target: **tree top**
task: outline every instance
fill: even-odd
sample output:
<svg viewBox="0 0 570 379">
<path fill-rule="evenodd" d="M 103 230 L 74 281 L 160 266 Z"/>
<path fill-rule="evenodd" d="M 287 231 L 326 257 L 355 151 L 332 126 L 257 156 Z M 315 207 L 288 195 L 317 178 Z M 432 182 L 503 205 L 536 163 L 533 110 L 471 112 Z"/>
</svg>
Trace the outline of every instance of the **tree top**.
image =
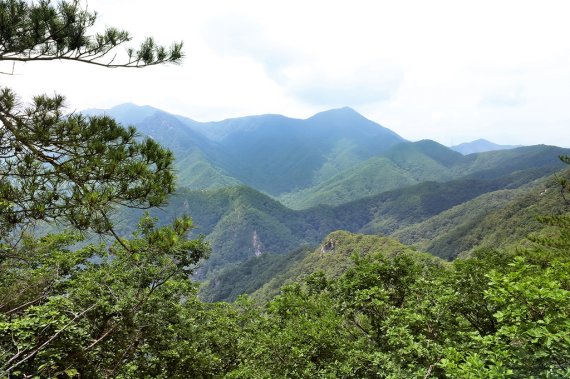
<svg viewBox="0 0 570 379">
<path fill-rule="evenodd" d="M 49 0 L 32 1 L 16 0 L 0 0 L 0 61 L 26 62 L 31 61 L 72 60 L 111 68 L 122 67 L 135 67 L 139 68 L 164 63 L 179 63 L 183 57 L 182 42 L 174 43 L 169 47 L 157 45 L 152 37 L 146 38 L 137 49 L 127 48 L 123 54 L 115 49 L 133 39 L 128 32 L 110 26 L 100 33 L 93 33 L 91 29 L 97 20 L 97 13 L 88 11 L 79 0 L 53 2 Z"/>
</svg>

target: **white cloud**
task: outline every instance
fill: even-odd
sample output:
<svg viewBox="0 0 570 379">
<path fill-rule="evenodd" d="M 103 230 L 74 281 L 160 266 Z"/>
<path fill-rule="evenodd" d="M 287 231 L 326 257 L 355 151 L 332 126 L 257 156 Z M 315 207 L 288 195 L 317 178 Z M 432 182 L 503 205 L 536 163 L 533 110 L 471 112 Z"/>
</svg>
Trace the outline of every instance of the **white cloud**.
<svg viewBox="0 0 570 379">
<path fill-rule="evenodd" d="M 499 143 L 546 143 L 570 146 L 570 133 L 566 133 L 570 120 L 570 24 L 566 20 L 570 5 L 565 1 L 428 1 L 317 0 L 307 1 L 218 0 L 210 2 L 164 0 L 159 3 L 148 0 L 89 0 L 89 8 L 98 11 L 102 25 L 113 25 L 129 30 L 139 40 L 153 34 L 161 44 L 184 39 L 187 56 L 182 66 L 155 67 L 142 70 L 107 70 L 83 65 L 62 63 L 16 65 L 17 76 L 2 76 L 3 84 L 13 87 L 26 98 L 36 93 L 57 91 L 67 95 L 72 108 L 108 107 L 124 102 L 147 104 L 202 120 L 261 113 L 279 113 L 295 117 L 307 117 L 326 108 L 347 105 L 410 139 L 432 138 L 447 144 L 483 137 Z M 11 66 L 0 65 L 0 71 L 11 70 Z"/>
<path fill-rule="evenodd" d="M 486 106 L 513 107 L 522 105 L 525 100 L 524 88 L 520 85 L 517 86 L 501 88 L 495 90 L 491 89 L 487 94 L 483 94 L 481 104 L 482 106 Z"/>
<path fill-rule="evenodd" d="M 309 67 L 307 72 L 295 75 L 291 74 L 286 86 L 291 94 L 306 103 L 326 107 L 336 107 L 349 106 L 354 107 L 386 101 L 394 96 L 402 80 L 402 72 L 398 68 L 390 67 L 386 65 L 378 64 L 360 68 L 346 72 L 331 72 L 321 71 L 315 66 Z"/>
</svg>

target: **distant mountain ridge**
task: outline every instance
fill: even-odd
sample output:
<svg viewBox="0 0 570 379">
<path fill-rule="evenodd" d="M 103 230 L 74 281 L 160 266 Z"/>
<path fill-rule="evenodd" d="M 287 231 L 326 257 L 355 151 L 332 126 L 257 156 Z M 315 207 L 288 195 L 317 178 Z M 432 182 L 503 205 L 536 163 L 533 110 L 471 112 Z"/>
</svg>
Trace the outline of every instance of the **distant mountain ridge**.
<svg viewBox="0 0 570 379">
<path fill-rule="evenodd" d="M 93 109 L 83 112 L 87 114 L 108 114 L 122 123 L 134 125 L 141 133 L 149 136 L 173 150 L 177 158 L 180 185 L 196 189 L 225 187 L 229 182 L 245 184 L 274 196 L 296 190 L 310 187 L 365 160 L 378 155 L 405 140 L 394 132 L 364 117 L 350 108 L 335 109 L 319 113 L 307 119 L 294 119 L 279 115 L 266 115 L 242 117 L 220 121 L 202 123 L 180 116 L 175 116 L 151 107 L 140 107 L 130 104 L 124 104 L 108 110 Z M 196 169 L 188 171 L 189 155 L 193 158 L 192 164 L 196 165 Z M 210 177 L 209 181 L 195 181 L 196 177 L 203 178 Z"/>
<path fill-rule="evenodd" d="M 499 145 L 485 139 L 479 139 L 469 142 L 462 143 L 458 145 L 449 147 L 453 150 L 465 155 L 484 152 L 502 150 L 512 149 L 522 147 L 522 145 Z"/>
<path fill-rule="evenodd" d="M 322 112 L 303 120 L 272 114 L 236 118 L 212 122 L 200 122 L 181 116 L 173 115 L 149 106 L 140 107 L 132 104 L 123 104 L 108 110 L 94 109 L 85 111 L 86 114 L 108 114 L 124 124 L 133 124 L 141 133 L 152 137 L 175 153 L 178 182 L 179 186 L 194 189 L 213 189 L 244 184 L 265 193 L 295 209 L 303 209 L 321 204 L 336 205 L 395 189 L 417 184 L 426 180 L 445 181 L 461 177 L 467 173 L 485 169 L 486 165 L 498 171 L 501 164 L 516 165 L 516 157 L 527 153 L 515 149 L 513 154 L 486 155 L 472 154 L 465 156 L 434 141 L 408 142 L 392 131 L 367 119 L 352 109 L 347 107 Z M 494 150 L 505 147 L 482 140 L 468 144 L 473 148 Z"/>
<path fill-rule="evenodd" d="M 517 171 L 532 169 L 539 170 L 545 175 L 562 166 L 557 157 L 569 150 L 551 146 L 540 145 L 474 154 L 464 156 L 430 139 L 416 142 L 407 142 L 396 145 L 383 154 L 364 161 L 320 184 L 301 191 L 290 193 L 277 198 L 292 209 L 303 209 L 321 204 L 338 205 L 361 198 L 378 194 L 383 192 L 414 185 L 427 181 L 445 182 L 462 178 L 481 179 L 499 178 Z"/>
</svg>

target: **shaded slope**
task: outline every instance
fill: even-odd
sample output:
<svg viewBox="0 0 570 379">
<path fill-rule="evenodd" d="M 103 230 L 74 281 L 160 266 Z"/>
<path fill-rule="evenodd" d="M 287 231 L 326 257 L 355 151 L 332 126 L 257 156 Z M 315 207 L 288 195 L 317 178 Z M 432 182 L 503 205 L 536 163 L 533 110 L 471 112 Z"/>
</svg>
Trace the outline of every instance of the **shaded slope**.
<svg viewBox="0 0 570 379">
<path fill-rule="evenodd" d="M 321 204 L 337 205 L 398 188 L 409 186 L 419 183 L 417 179 L 385 157 L 374 157 L 350 169 L 338 174 L 316 186 L 279 197 L 280 201 L 294 209 L 304 209 Z"/>
<path fill-rule="evenodd" d="M 359 228 L 358 218 L 378 223 L 384 232 L 395 231 L 390 235 L 405 244 L 412 244 L 419 249 L 445 259 L 451 259 L 461 254 L 466 254 L 477 248 L 490 248 L 495 249 L 525 243 L 528 234 L 545 228 L 536 219 L 537 215 L 558 213 L 564 205 L 557 191 L 556 177 L 548 177 L 516 189 L 491 191 L 458 204 L 438 213 L 436 209 L 425 209 L 421 206 L 400 208 L 401 213 L 391 207 L 414 194 L 416 198 L 434 199 L 434 188 L 436 193 L 441 190 L 437 183 L 412 187 L 399 197 L 395 191 L 368 199 L 369 204 L 376 204 L 375 214 L 360 213 L 358 216 L 350 212 L 362 205 L 362 200 L 350 206 L 327 208 L 330 217 L 335 217 L 347 225 L 351 223 L 355 231 L 363 232 L 369 225 Z M 341 257 L 327 257 L 328 250 L 337 249 L 335 238 L 328 237 L 318 250 L 299 249 L 284 255 L 269 254 L 250 258 L 242 262 L 229 266 L 211 276 L 201 290 L 202 295 L 207 301 L 232 300 L 241 293 L 251 293 L 261 288 L 255 296 L 261 299 L 266 299 L 275 294 L 284 283 L 297 280 L 317 270 L 322 270 L 332 275 L 345 269 L 350 262 Z M 378 241 L 379 236 L 360 235 L 354 241 Z M 452 182 L 451 190 L 461 188 L 460 182 Z M 357 251 L 366 253 L 368 248 L 360 246 Z M 382 222 L 387 217 L 394 222 L 387 224 Z M 436 215 L 421 219 L 431 212 Z M 305 211 L 296 214 L 310 215 Z M 444 209 L 449 203 L 439 205 Z M 390 242 L 387 246 L 398 247 Z"/>
<path fill-rule="evenodd" d="M 390 234 L 403 227 L 421 222 L 446 210 L 488 192 L 506 188 L 515 188 L 533 179 L 537 172 L 522 172 L 505 177 L 489 180 L 472 179 L 451 181 L 446 183 L 427 182 L 401 189 L 391 191 L 335 207 L 321 206 L 299 211 L 291 210 L 266 195 L 247 187 L 239 187 L 205 191 L 184 190 L 175 196 L 164 210 L 153 212 L 165 223 L 175 216 L 187 213 L 192 216 L 197 227 L 195 232 L 206 235 L 213 248 L 212 256 L 205 264 L 201 274 L 206 277 L 220 268 L 244 261 L 254 256 L 269 253 L 282 254 L 302 246 L 315 244 L 332 231 L 341 229 L 372 234 Z"/>
<path fill-rule="evenodd" d="M 412 143 L 407 142 L 396 145 L 380 156 L 371 158 L 313 187 L 285 195 L 279 198 L 283 203 L 295 209 L 303 209 L 320 204 L 337 205 L 362 198 L 379 194 L 383 192 L 416 184 L 426 181 L 444 181 L 452 179 L 454 176 L 448 168 L 463 158 L 460 154 L 452 151 L 444 146 L 433 141 L 425 140 Z"/>
<path fill-rule="evenodd" d="M 285 255 L 277 256 L 256 257 L 240 264 L 227 269 L 214 278 L 203 283 L 199 294 L 205 301 L 233 301 L 239 294 L 252 294 L 253 298 L 262 301 L 268 300 L 278 293 L 280 288 L 287 283 L 300 281 L 315 272 L 322 272 L 326 276 L 330 278 L 338 277 L 349 268 L 353 266 L 353 254 L 364 256 L 370 254 L 379 253 L 390 255 L 413 251 L 411 247 L 406 246 L 391 238 L 351 233 L 344 231 L 335 231 L 324 238 L 320 245 L 314 249 L 300 249 Z"/>
<path fill-rule="evenodd" d="M 109 114 L 125 124 L 132 124 L 143 134 L 148 135 L 174 151 L 178 161 L 177 166 L 180 173 L 180 185 L 195 188 L 207 188 L 225 186 L 234 183 L 244 183 L 263 192 L 274 195 L 310 187 L 365 160 L 378 155 L 404 140 L 395 133 L 365 118 L 350 108 L 337 109 L 323 112 L 305 120 L 289 118 L 278 115 L 267 115 L 243 117 L 214 122 L 201 123 L 184 117 L 172 115 L 150 107 L 138 107 L 131 104 L 125 104 L 108 110 L 87 110 L 89 114 Z M 198 161 L 191 165 L 188 157 Z"/>
<path fill-rule="evenodd" d="M 499 190 L 488 193 L 444 211 L 437 215 L 419 223 L 402 228 L 396 231 L 391 235 L 403 243 L 414 246 L 423 251 L 429 251 L 436 255 L 446 259 L 453 259 L 465 249 L 465 243 L 471 248 L 479 243 L 479 239 L 472 239 L 467 236 L 469 230 L 476 227 L 488 214 L 503 207 L 516 196 L 518 190 Z"/>
<path fill-rule="evenodd" d="M 392 235 L 405 243 L 413 244 L 426 251 L 447 259 L 451 259 L 470 252 L 477 248 L 498 248 L 515 244 L 525 243 L 525 239 L 529 234 L 544 229 L 544 225 L 537 221 L 537 216 L 549 214 L 556 214 L 566 209 L 564 202 L 559 193 L 558 179 L 561 175 L 570 176 L 570 172 L 565 171 L 559 174 L 539 180 L 529 186 L 515 190 L 499 191 L 487 194 L 448 210 L 419 224 L 398 231 Z"/>
<path fill-rule="evenodd" d="M 517 171 L 530 169 L 532 168 L 542 170 L 545 175 L 564 168 L 564 164 L 559 160 L 558 156 L 569 154 L 570 150 L 554 146 L 542 145 L 533 145 L 514 149 L 473 154 L 464 157 L 462 161 L 453 167 L 455 175 L 466 175 L 469 177 L 482 179 L 487 178 L 496 178 Z"/>
<path fill-rule="evenodd" d="M 219 141 L 224 150 L 231 159 L 216 162 L 226 171 L 239 180 L 254 188 L 274 195 L 311 186 L 328 177 L 382 152 L 404 140 L 393 132 L 363 117 L 349 108 L 344 108 L 320 113 L 306 120 L 298 120 L 275 115 L 269 115 L 227 120 L 220 123 L 234 125 L 234 131 Z"/>
</svg>

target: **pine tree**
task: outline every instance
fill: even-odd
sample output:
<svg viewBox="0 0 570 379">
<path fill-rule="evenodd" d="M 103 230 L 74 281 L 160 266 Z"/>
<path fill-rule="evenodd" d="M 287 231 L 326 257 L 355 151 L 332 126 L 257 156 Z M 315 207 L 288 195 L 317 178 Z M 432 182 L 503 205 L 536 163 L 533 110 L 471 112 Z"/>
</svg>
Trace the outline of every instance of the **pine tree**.
<svg viewBox="0 0 570 379">
<path fill-rule="evenodd" d="M 36 96 L 30 104 L 24 105 L 12 89 L 0 88 L 0 193 L 0 229 L 4 232 L 35 220 L 68 222 L 80 230 L 91 228 L 98 232 L 113 231 L 108 212 L 115 205 L 125 205 L 145 208 L 161 204 L 174 189 L 172 169 L 173 155 L 150 139 L 138 140 L 134 128 L 124 128 L 109 117 L 86 117 L 80 114 L 65 115 L 64 96 Z M 114 28 L 108 28 L 102 33 L 89 34 L 97 15 L 81 8 L 79 1 L 61 2 L 54 6 L 49 0 L 30 3 L 20 0 L 0 0 L 0 61 L 29 62 L 52 60 L 67 60 L 110 67 L 143 67 L 170 62 L 177 63 L 182 59 L 182 43 L 176 43 L 169 49 L 155 44 L 151 37 L 144 41 L 138 50 L 127 49 L 121 62 L 117 61 L 116 49 L 131 39 L 128 33 Z"/>
<path fill-rule="evenodd" d="M 169 226 L 157 227 L 154 220 L 147 216 L 142 219 L 137 230 L 130 240 L 116 234 L 112 221 L 113 210 L 118 206 L 148 208 L 162 204 L 174 190 L 173 154 L 150 139 L 139 137 L 133 127 L 125 128 L 109 117 L 87 117 L 76 113 L 66 114 L 64 96 L 38 95 L 25 105 L 11 88 L 0 89 L 0 377 L 111 377 L 137 369 L 152 369 L 156 364 L 152 351 L 165 355 L 164 346 L 154 346 L 170 329 L 170 323 L 177 319 L 180 307 L 195 298 L 195 289 L 189 278 L 196 263 L 208 254 L 209 246 L 201 239 L 191 240 L 187 238 L 193 222 L 187 217 L 178 218 Z M 108 67 L 143 67 L 171 62 L 178 63 L 182 57 L 182 43 L 175 43 L 169 48 L 156 45 L 150 37 L 138 49 L 126 49 L 122 56 L 116 49 L 132 39 L 127 32 L 112 28 L 92 34 L 97 15 L 84 9 L 79 1 L 40 1 L 0 0 L 0 61 L 16 63 L 65 60 Z M 82 248 L 69 248 L 81 239 L 83 230 L 109 234 L 116 238 L 111 245 L 88 245 Z M 71 231 L 39 237 L 30 232 L 29 227 L 41 221 L 71 227 Z"/>
</svg>

